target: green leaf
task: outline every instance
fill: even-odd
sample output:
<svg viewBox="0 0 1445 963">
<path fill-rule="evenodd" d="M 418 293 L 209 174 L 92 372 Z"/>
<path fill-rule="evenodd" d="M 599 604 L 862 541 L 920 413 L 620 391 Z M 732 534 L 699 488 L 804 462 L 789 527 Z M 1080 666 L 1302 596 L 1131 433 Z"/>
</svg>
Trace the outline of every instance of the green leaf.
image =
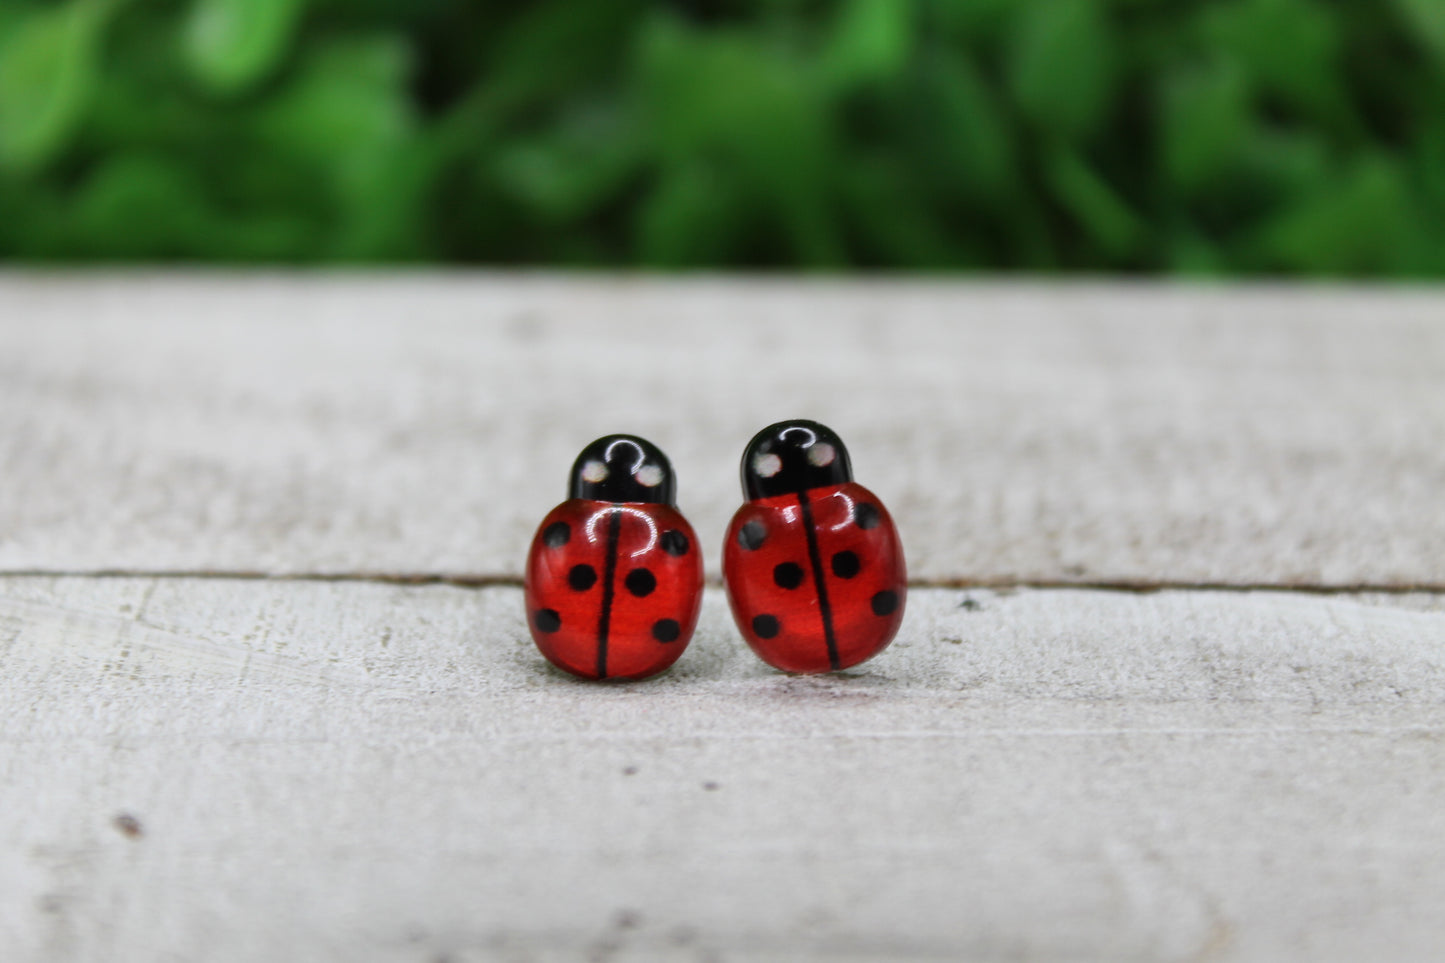
<svg viewBox="0 0 1445 963">
<path fill-rule="evenodd" d="M 11 34 L 15 29 L 24 25 L 36 12 L 36 3 L 32 0 L 12 0 L 6 3 L 0 3 L 0 48 L 8 41 Z"/>
<path fill-rule="evenodd" d="M 1008 27 L 1010 16 L 1018 8 L 1019 0 L 945 0 L 945 2 L 932 3 L 927 6 L 928 23 L 950 37 L 965 40 L 986 40 L 991 42 Z"/>
<path fill-rule="evenodd" d="M 1313 131 L 1297 132 L 1271 130 L 1266 128 L 1255 132 L 1244 145 L 1241 158 L 1239 180 L 1263 192 L 1269 201 L 1293 203 L 1307 196 L 1326 193 L 1334 189 L 1329 146 L 1324 137 Z"/>
<path fill-rule="evenodd" d="M 194 171 L 163 158 L 140 155 L 121 155 L 105 163 L 84 183 L 74 198 L 69 225 L 79 248 L 90 255 L 108 258 L 169 258 L 197 255 L 206 235 L 208 213 L 201 186 Z"/>
<path fill-rule="evenodd" d="M 1419 39 L 1433 54 L 1439 67 L 1445 68 L 1445 3 L 1440 0 L 1395 0 L 1395 4 L 1407 22 L 1412 25 Z"/>
<path fill-rule="evenodd" d="M 1338 16 L 1330 4 L 1302 0 L 1239 0 L 1206 8 L 1204 32 L 1209 43 L 1244 67 L 1260 86 L 1293 107 L 1346 130 L 1355 128 L 1354 107 L 1343 85 L 1343 74 L 1338 61 L 1342 38 Z"/>
<path fill-rule="evenodd" d="M 636 133 L 615 111 L 589 105 L 588 109 L 568 112 L 551 131 L 539 136 L 519 138 L 499 146 L 487 155 L 488 167 L 500 186 L 544 220 L 555 222 L 573 221 L 587 215 L 618 193 L 622 184 L 639 169 L 640 159 Z"/>
<path fill-rule="evenodd" d="M 831 116 L 814 74 L 803 64 L 754 37 L 724 32 L 700 34 L 660 17 L 642 44 L 638 82 L 645 93 L 641 104 L 653 146 L 666 166 L 685 165 L 704 159 L 732 169 L 730 174 L 750 194 L 761 199 L 764 213 L 775 221 L 775 233 L 787 241 L 793 262 L 817 267 L 842 263 L 843 253 L 829 198 L 835 142 Z"/>
<path fill-rule="evenodd" d="M 332 41 L 315 49 L 292 82 L 264 106 L 258 118 L 258 132 L 273 149 L 316 165 L 342 181 L 334 185 L 345 192 L 347 179 L 360 168 L 368 167 L 378 153 L 387 153 L 405 141 L 416 125 L 415 111 L 406 90 L 411 58 L 403 40 L 387 36 Z"/>
<path fill-rule="evenodd" d="M 1181 71 L 1168 78 L 1162 99 L 1160 123 L 1164 172 L 1170 184 L 1186 194 L 1191 194 L 1220 172 L 1237 153 L 1248 132 L 1250 113 L 1247 84 L 1242 71 L 1230 61 L 1212 68 Z"/>
<path fill-rule="evenodd" d="M 260 110 L 254 122 L 256 137 L 271 155 L 274 169 L 290 171 L 292 179 L 313 187 L 313 204 L 325 212 L 332 230 L 322 256 L 362 260 L 415 245 L 407 240 L 425 189 L 430 166 L 418 160 L 416 109 L 407 92 L 411 61 L 409 49 L 400 37 L 378 36 L 334 40 L 315 49 L 291 82 Z"/>
<path fill-rule="evenodd" d="M 638 208 L 636 222 L 637 250 L 640 262 L 652 266 L 676 268 L 735 262 L 739 242 L 751 205 L 725 173 L 701 162 L 670 169 Z"/>
<path fill-rule="evenodd" d="M 908 60 L 912 52 L 914 7 L 911 0 L 849 0 L 839 13 L 822 56 L 823 71 L 830 86 L 840 91 L 893 76 Z"/>
<path fill-rule="evenodd" d="M 33 257 L 68 253 L 68 248 L 56 213 L 62 204 L 56 192 L 48 184 L 0 171 L 0 258 Z"/>
<path fill-rule="evenodd" d="M 286 53 L 305 0 L 195 0 L 185 30 L 185 54 L 193 72 L 204 84 L 217 93 L 232 94 L 245 90 L 268 76 Z"/>
<path fill-rule="evenodd" d="M 1106 254 L 1116 257 L 1126 255 L 1134 249 L 1144 233 L 1143 222 L 1082 157 L 1072 150 L 1059 150 L 1050 155 L 1045 173 L 1055 195 L 1075 217 L 1083 229 Z"/>
<path fill-rule="evenodd" d="M 925 145 L 933 157 L 947 166 L 960 192 L 978 200 L 1006 203 L 1017 187 L 1018 170 L 1014 134 L 996 93 L 988 85 L 974 64 L 962 56 L 940 55 L 927 75 L 932 82 L 929 90 L 937 99 L 930 104 L 934 111 L 932 129 L 928 130 Z"/>
<path fill-rule="evenodd" d="M 1445 118 L 1437 118 L 1420 133 L 1419 142 L 1414 152 L 1415 176 L 1420 186 L 1421 195 L 1431 217 L 1437 223 L 1445 222 Z M 1441 263 L 1445 265 L 1445 246 L 1441 250 L 1442 259 Z"/>
<path fill-rule="evenodd" d="M 1097 0 L 1037 0 L 1022 7 L 1008 71 L 1013 93 L 1022 112 L 1041 129 L 1061 138 L 1080 138 L 1094 133 L 1106 116 L 1113 89 L 1115 56 L 1113 33 Z"/>
<path fill-rule="evenodd" d="M 1263 257 L 1272 266 L 1317 273 L 1344 274 L 1411 271 L 1420 257 L 1421 235 L 1403 174 L 1395 163 L 1383 157 L 1372 157 L 1359 162 L 1338 177 L 1329 190 L 1310 195 L 1266 224 L 1257 238 Z"/>
<path fill-rule="evenodd" d="M 551 101 L 593 89 L 615 78 L 638 30 L 640 0 L 552 0 L 541 3 L 519 5 L 520 11 L 497 30 L 480 57 L 473 58 L 481 64 L 480 77 L 445 111 L 435 152 L 440 158 L 464 155 L 468 147 L 488 141 L 512 117 Z"/>
<path fill-rule="evenodd" d="M 948 215 L 938 210 L 919 186 L 917 177 L 905 166 L 888 157 L 873 156 L 857 159 L 851 166 L 844 188 L 853 223 L 859 234 L 864 263 L 889 267 L 938 268 L 975 267 L 985 262 L 979 251 L 951 236 Z"/>
<path fill-rule="evenodd" d="M 1193 231 L 1183 229 L 1169 239 L 1167 254 L 1169 269 L 1176 273 L 1197 278 L 1212 278 L 1227 274 L 1227 267 L 1217 246 Z"/>
<path fill-rule="evenodd" d="M 38 12 L 13 31 L 0 46 L 0 165 L 28 171 L 45 165 L 67 145 L 95 91 L 100 37 L 111 5 L 91 0 L 76 0 Z"/>
</svg>

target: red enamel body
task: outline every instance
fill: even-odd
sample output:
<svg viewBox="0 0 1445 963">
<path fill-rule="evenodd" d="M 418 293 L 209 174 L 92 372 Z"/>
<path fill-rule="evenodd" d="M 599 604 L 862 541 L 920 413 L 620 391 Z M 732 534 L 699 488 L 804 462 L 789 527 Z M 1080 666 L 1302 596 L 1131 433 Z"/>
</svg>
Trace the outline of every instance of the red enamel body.
<svg viewBox="0 0 1445 963">
<path fill-rule="evenodd" d="M 532 636 L 543 655 L 557 667 L 587 679 L 640 679 L 665 670 L 684 652 L 695 627 L 700 607 L 703 570 L 695 533 L 681 514 L 668 504 L 619 502 L 572 498 L 553 509 L 540 524 L 528 556 L 525 584 L 526 604 Z"/>
<path fill-rule="evenodd" d="M 893 640 L 903 617 L 906 595 L 906 569 L 901 545 L 893 521 L 879 499 L 859 484 L 848 482 L 751 500 L 740 508 L 730 523 L 724 553 L 724 574 L 730 606 L 745 640 L 761 659 L 780 670 L 799 673 L 825 672 L 857 665 L 882 651 Z"/>
</svg>

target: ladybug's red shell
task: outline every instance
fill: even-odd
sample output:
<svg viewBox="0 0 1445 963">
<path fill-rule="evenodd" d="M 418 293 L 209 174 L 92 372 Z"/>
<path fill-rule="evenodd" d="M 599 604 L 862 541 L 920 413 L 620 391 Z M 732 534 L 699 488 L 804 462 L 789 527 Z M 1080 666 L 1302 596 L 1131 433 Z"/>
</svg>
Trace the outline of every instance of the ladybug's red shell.
<svg viewBox="0 0 1445 963">
<path fill-rule="evenodd" d="M 699 612 L 703 574 L 696 536 L 687 521 L 670 505 L 655 503 L 623 503 L 574 498 L 554 508 L 542 521 L 529 552 L 525 583 L 526 605 L 533 639 L 546 658 L 560 668 L 587 679 L 646 677 L 665 670 L 683 653 L 693 632 Z"/>
<path fill-rule="evenodd" d="M 895 526 L 879 499 L 859 484 L 848 482 L 748 501 L 737 511 L 729 527 L 724 554 L 725 581 L 733 614 L 748 644 L 766 663 L 789 672 L 816 673 L 854 666 L 877 654 L 893 640 L 903 617 L 906 589 L 905 561 Z"/>
</svg>

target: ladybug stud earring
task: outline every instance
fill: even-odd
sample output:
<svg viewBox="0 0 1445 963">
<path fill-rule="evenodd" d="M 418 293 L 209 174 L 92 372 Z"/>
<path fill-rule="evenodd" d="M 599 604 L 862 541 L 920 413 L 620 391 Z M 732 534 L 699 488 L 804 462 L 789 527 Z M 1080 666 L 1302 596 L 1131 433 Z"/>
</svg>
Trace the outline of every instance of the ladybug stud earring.
<svg viewBox="0 0 1445 963">
<path fill-rule="evenodd" d="M 725 583 L 732 612 L 747 643 L 767 664 L 792 673 L 818 673 L 852 667 L 878 654 L 892 641 L 903 618 L 907 575 L 902 548 L 890 516 L 878 498 L 853 480 L 848 452 L 836 433 L 815 421 L 797 420 L 777 423 L 760 431 L 745 449 L 740 470 L 746 502 L 731 519 L 724 550 Z"/>
<path fill-rule="evenodd" d="M 525 596 L 531 635 L 542 654 L 557 667 L 586 679 L 641 679 L 666 670 L 686 649 L 699 614 L 703 573 L 695 532 L 675 507 L 675 480 L 668 458 L 654 444 L 633 435 L 611 435 L 594 441 L 581 452 L 572 468 L 568 499 L 545 516 L 531 544 L 525 575 Z"/>
</svg>

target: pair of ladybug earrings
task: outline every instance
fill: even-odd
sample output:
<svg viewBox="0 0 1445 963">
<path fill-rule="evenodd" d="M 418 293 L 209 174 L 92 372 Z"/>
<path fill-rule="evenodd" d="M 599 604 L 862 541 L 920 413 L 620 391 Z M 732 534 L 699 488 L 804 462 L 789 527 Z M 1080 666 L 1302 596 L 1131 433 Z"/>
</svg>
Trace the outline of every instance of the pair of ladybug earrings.
<svg viewBox="0 0 1445 963">
<path fill-rule="evenodd" d="M 792 673 L 820 673 L 854 666 L 877 654 L 892 641 L 902 620 L 906 590 L 905 562 L 896 529 L 877 496 L 853 482 L 848 452 L 836 433 L 815 421 L 797 420 L 770 425 L 754 437 L 744 452 L 740 471 L 746 500 L 729 525 L 724 552 L 725 583 L 732 612 L 746 642 L 767 664 Z M 526 568 L 525 595 L 532 636 L 543 655 L 557 667 L 587 679 L 641 679 L 668 669 L 687 647 L 699 614 L 704 571 L 695 532 L 675 507 L 675 480 L 668 459 L 658 447 L 636 436 L 612 435 L 594 441 L 578 456 L 571 473 L 568 499 L 545 516 L 532 543 Z"/>
</svg>

